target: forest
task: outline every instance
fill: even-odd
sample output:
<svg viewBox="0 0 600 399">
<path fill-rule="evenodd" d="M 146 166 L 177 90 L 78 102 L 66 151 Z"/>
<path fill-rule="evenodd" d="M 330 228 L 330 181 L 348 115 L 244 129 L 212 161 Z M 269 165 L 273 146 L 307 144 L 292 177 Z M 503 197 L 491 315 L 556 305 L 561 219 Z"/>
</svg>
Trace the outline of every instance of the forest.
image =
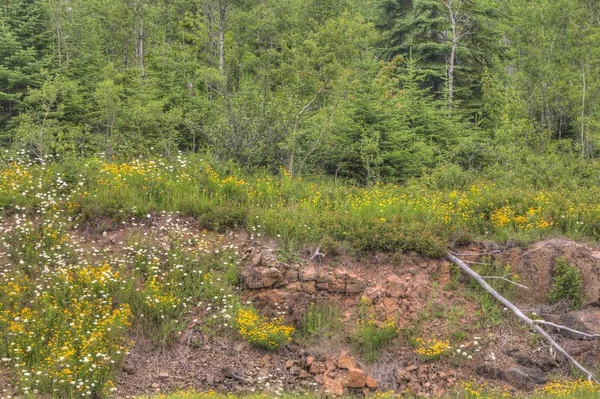
<svg viewBox="0 0 600 399">
<path fill-rule="evenodd" d="M 600 5 L 594 0 L 514 0 L 196 0 L 43 0 L 33 1 L 3 0 L 0 19 L 0 140 L 7 153 L 19 152 L 33 159 L 81 157 L 102 154 L 112 160 L 159 154 L 172 158 L 181 152 L 208 154 L 219 162 L 231 162 L 247 170 L 265 169 L 275 173 L 282 167 L 293 175 L 320 174 L 368 185 L 379 182 L 399 183 L 437 171 L 481 172 L 502 170 L 502 174 L 532 175 L 531 170 L 552 169 L 560 177 L 568 170 L 587 179 L 599 152 L 600 108 L 599 58 Z M 533 173 L 532 180 L 545 179 Z"/>
</svg>

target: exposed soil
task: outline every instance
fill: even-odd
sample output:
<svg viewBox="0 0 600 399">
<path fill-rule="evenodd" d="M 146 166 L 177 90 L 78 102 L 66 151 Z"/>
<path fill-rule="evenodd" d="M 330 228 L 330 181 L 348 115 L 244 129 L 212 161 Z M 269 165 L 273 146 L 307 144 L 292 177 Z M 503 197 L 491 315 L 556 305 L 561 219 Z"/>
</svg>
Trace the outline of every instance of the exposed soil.
<svg viewBox="0 0 600 399">
<path fill-rule="evenodd" d="M 165 393 L 185 389 L 243 392 L 303 390 L 327 393 L 353 392 L 361 394 L 381 390 L 409 391 L 424 396 L 440 395 L 461 380 L 483 380 L 511 391 L 528 391 L 554 378 L 568 375 L 570 366 L 505 311 L 498 324 L 482 313 L 481 306 L 469 292 L 466 277 L 456 278 L 448 261 L 409 256 L 394 259 L 382 254 L 360 259 L 346 256 L 311 258 L 316 248 L 309 248 L 299 257 L 282 261 L 274 243 L 243 231 L 218 234 L 202 230 L 195 220 L 166 216 L 118 225 L 108 221 L 90 222 L 72 235 L 80 250 L 92 259 L 102 260 L 106 254 L 119 254 L 125 242 L 139 236 L 153 236 L 160 240 L 169 240 L 175 230 L 179 239 L 201 239 L 208 248 L 237 248 L 243 260 L 240 270 L 242 297 L 266 315 L 284 314 L 288 322 L 298 326 L 311 303 L 325 303 L 340 309 L 343 328 L 330 337 L 315 339 L 300 339 L 282 350 L 270 352 L 252 347 L 234 335 L 217 335 L 200 328 L 203 315 L 190 312 L 186 315 L 187 326 L 173 343 L 164 348 L 156 348 L 139 333 L 132 333 L 133 346 L 121 374 L 116 379 L 119 397 L 127 398 L 142 394 Z M 516 300 L 522 309 L 537 312 L 548 319 L 592 333 L 600 333 L 600 309 L 592 307 L 600 302 L 600 251 L 589 246 L 562 239 L 554 239 L 538 243 L 529 248 L 502 249 L 489 243 L 474 245 L 458 250 L 464 259 L 475 262 L 490 254 L 498 261 L 510 264 L 530 289 L 518 293 Z M 577 312 L 566 312 L 565 308 L 544 306 L 545 294 L 551 286 L 553 261 L 561 255 L 580 267 L 583 276 L 587 307 Z M 401 329 L 401 337 L 384 350 L 376 362 L 369 364 L 363 360 L 350 338 L 360 313 L 366 311 L 379 323 L 393 317 Z M 592 369 L 600 364 L 600 341 L 584 341 L 567 336 L 558 336 L 558 342 Z M 416 337 L 452 340 L 452 354 L 427 363 L 417 356 L 410 342 Z M 9 378 L 0 369 L 0 386 L 8 386 Z"/>
</svg>

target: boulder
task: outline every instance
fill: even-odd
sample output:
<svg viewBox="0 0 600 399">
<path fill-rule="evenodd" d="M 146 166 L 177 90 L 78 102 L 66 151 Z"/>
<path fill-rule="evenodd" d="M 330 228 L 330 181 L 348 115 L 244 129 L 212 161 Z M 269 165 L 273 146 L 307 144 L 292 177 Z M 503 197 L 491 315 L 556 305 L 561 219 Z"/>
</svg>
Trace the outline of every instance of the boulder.
<svg viewBox="0 0 600 399">
<path fill-rule="evenodd" d="M 247 267 L 242 270 L 241 275 L 242 280 L 246 285 L 247 288 L 252 289 L 260 289 L 276 287 L 283 285 L 284 281 L 282 273 L 277 268 L 255 267 Z"/>
<path fill-rule="evenodd" d="M 331 378 L 325 376 L 323 380 L 323 384 L 321 388 L 321 394 L 325 396 L 334 397 L 340 397 L 344 395 L 344 388 L 340 380 Z"/>
<path fill-rule="evenodd" d="M 366 383 L 366 379 L 365 372 L 362 370 L 357 368 L 353 368 L 348 370 L 348 387 L 355 388 L 362 388 L 364 387 Z"/>
</svg>

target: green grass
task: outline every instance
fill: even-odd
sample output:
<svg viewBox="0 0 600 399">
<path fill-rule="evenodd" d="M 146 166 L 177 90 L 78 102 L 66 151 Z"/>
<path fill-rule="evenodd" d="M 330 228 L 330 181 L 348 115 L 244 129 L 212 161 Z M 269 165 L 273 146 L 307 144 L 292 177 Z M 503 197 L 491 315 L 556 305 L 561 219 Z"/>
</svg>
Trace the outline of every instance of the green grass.
<svg viewBox="0 0 600 399">
<path fill-rule="evenodd" d="M 77 222 L 90 223 L 100 218 L 111 218 L 118 221 L 131 217 L 140 218 L 163 211 L 178 212 L 183 216 L 196 217 L 204 228 L 220 231 L 241 227 L 253 229 L 256 233 L 276 238 L 289 253 L 307 244 L 320 245 L 333 253 L 342 251 L 359 252 L 385 251 L 392 252 L 413 251 L 431 257 L 441 256 L 450 244 L 478 239 L 490 239 L 502 242 L 512 239 L 524 242 L 562 234 L 576 239 L 600 239 L 600 187 L 593 185 L 567 189 L 559 186 L 546 190 L 541 190 L 532 185 L 519 184 L 499 186 L 488 181 L 471 179 L 472 183 L 454 189 L 440 188 L 428 178 L 412 181 L 405 185 L 380 185 L 362 187 L 317 177 L 304 180 L 292 177 L 283 172 L 277 175 L 255 173 L 250 175 L 235 169 L 219 170 L 219 166 L 192 156 L 174 161 L 161 159 L 136 161 L 122 164 L 108 163 L 98 159 L 74 160 L 58 164 L 24 166 L 16 164 L 5 164 L 0 170 L 0 206 L 14 211 L 24 207 L 28 213 L 35 213 L 42 201 L 37 194 L 56 191 L 58 207 L 69 208 Z M 60 194 L 71 193 L 69 204 L 61 200 Z"/>
</svg>

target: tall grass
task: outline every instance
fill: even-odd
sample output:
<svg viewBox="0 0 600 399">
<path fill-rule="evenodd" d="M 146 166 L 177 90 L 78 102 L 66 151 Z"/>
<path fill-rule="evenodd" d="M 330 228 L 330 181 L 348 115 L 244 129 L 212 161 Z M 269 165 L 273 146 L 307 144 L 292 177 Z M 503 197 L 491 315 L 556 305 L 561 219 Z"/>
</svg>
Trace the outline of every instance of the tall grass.
<svg viewBox="0 0 600 399">
<path fill-rule="evenodd" d="M 578 239 L 600 239 L 600 187 L 590 186 L 579 189 L 557 187 L 550 191 L 537 189 L 530 185 L 498 185 L 484 181 L 474 181 L 459 189 L 439 189 L 426 178 L 403 185 L 377 185 L 370 187 L 359 187 L 317 177 L 307 180 L 291 177 L 283 171 L 277 175 L 244 173 L 233 169 L 222 171 L 208 161 L 191 156 L 171 161 L 158 159 L 116 164 L 97 159 L 75 160 L 58 164 L 24 166 L 17 163 L 6 164 L 0 168 L 0 205 L 12 213 L 22 207 L 33 213 L 42 204 L 38 194 L 50 191 L 70 193 L 68 202 L 57 195 L 55 206 L 69 209 L 80 223 L 104 217 L 120 220 L 131 217 L 143 218 L 149 213 L 169 211 L 197 218 L 205 228 L 223 231 L 239 227 L 255 227 L 258 233 L 279 238 L 287 248 L 320 243 L 324 240 L 333 240 L 349 251 L 413 251 L 432 257 L 440 256 L 450 243 L 480 239 L 529 241 L 555 235 L 563 235 Z"/>
</svg>

